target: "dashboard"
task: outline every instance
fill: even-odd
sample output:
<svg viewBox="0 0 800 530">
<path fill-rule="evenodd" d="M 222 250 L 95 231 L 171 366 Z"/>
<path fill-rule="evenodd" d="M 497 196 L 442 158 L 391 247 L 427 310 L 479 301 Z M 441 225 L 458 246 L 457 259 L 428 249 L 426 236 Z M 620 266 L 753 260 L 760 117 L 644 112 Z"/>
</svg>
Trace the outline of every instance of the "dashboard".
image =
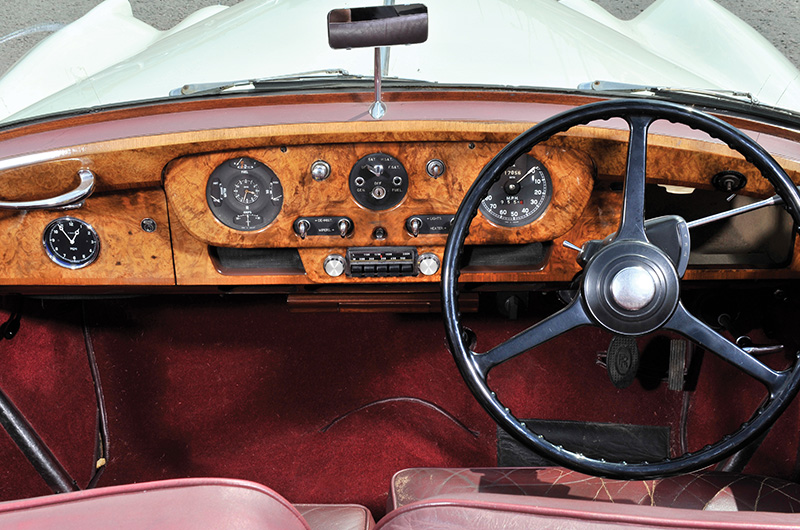
<svg viewBox="0 0 800 530">
<path fill-rule="evenodd" d="M 581 96 L 516 93 L 387 93 L 389 112 L 383 121 L 371 120 L 364 110 L 369 94 L 231 97 L 136 106 L 21 125 L 0 130 L 0 200 L 17 201 L 56 196 L 74 187 L 80 171 L 92 171 L 95 191 L 74 209 L 0 210 L 1 289 L 6 292 L 63 292 L 85 287 L 104 292 L 173 288 L 224 289 L 263 287 L 289 290 L 305 286 L 433 286 L 440 279 L 440 263 L 451 220 L 467 190 L 483 168 L 506 143 L 538 121 L 568 107 L 593 101 Z M 615 230 L 620 214 L 627 141 L 625 124 L 612 121 L 572 129 L 541 144 L 508 168 L 483 202 L 471 226 L 461 281 L 493 285 L 571 281 L 579 271 L 575 251 L 563 245 L 604 238 Z M 669 200 L 685 206 L 687 219 L 713 213 L 711 196 L 753 201 L 773 194 L 771 186 L 735 152 L 694 130 L 659 121 L 650 133 L 648 153 L 648 182 L 664 196 L 651 206 L 653 211 Z M 754 240 L 735 251 L 735 259 L 711 244 L 705 257 L 687 272 L 687 280 L 796 278 L 800 269 L 790 224 L 751 220 L 732 226 L 722 239 Z M 727 118 L 770 149 L 795 182 L 800 182 L 800 150 L 795 132 L 738 118 Z M 768 260 L 751 259 L 765 239 L 781 239 L 780 252 L 767 245 Z M 742 188 L 736 190 L 722 177 L 735 176 Z"/>
</svg>

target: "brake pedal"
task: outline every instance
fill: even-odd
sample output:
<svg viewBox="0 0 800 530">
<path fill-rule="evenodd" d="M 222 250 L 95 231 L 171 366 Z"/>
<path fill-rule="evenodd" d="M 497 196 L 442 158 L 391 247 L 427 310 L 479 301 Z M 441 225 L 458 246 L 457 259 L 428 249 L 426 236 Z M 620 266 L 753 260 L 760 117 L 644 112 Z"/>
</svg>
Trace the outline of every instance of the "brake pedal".
<svg viewBox="0 0 800 530">
<path fill-rule="evenodd" d="M 628 387 L 634 380 L 638 371 L 640 362 L 640 356 L 638 346 L 635 339 L 627 336 L 615 335 L 612 339 L 609 345 L 606 357 L 607 370 L 611 381 L 615 387 L 620 389 Z"/>
</svg>

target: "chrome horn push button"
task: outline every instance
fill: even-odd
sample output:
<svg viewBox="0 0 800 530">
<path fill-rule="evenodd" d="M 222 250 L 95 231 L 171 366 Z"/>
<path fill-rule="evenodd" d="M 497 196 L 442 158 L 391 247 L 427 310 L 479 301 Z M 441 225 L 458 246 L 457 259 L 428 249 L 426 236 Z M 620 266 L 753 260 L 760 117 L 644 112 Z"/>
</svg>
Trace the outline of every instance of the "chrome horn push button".
<svg viewBox="0 0 800 530">
<path fill-rule="evenodd" d="M 611 298 L 616 305 L 623 309 L 630 311 L 636 311 L 641 309 L 648 305 L 655 297 L 656 285 L 654 280 L 647 270 L 639 266 L 631 266 L 623 269 L 616 273 L 611 281 L 610 288 Z"/>
<path fill-rule="evenodd" d="M 622 335 L 641 335 L 659 328 L 671 317 L 679 301 L 679 276 L 672 261 L 661 249 L 649 243 L 638 241 L 621 241 L 612 243 L 598 252 L 586 265 L 582 286 L 586 308 L 598 323 L 610 331 Z"/>
</svg>

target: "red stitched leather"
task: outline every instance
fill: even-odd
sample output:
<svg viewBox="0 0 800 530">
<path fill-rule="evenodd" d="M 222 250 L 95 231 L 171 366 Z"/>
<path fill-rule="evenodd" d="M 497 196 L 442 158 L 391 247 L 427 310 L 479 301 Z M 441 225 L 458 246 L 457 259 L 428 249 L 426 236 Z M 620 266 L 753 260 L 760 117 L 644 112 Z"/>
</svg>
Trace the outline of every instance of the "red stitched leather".
<svg viewBox="0 0 800 530">
<path fill-rule="evenodd" d="M 419 468 L 400 471 L 393 477 L 389 508 L 401 507 L 415 501 L 437 496 L 472 493 L 489 493 L 590 500 L 606 502 L 704 510 L 743 511 L 800 512 L 800 485 L 774 478 L 708 471 L 648 481 L 629 481 L 599 478 L 556 467 L 539 468 L 493 468 L 471 469 Z"/>
</svg>

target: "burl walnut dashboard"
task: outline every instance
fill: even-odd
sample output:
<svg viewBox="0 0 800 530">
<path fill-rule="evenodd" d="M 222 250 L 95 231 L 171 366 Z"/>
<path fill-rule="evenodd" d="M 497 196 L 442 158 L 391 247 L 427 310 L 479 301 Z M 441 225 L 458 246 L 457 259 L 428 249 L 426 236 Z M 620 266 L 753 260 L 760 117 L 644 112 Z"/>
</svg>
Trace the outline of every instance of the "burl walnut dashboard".
<svg viewBox="0 0 800 530">
<path fill-rule="evenodd" d="M 534 94 L 388 94 L 390 113 L 378 123 L 364 113 L 367 94 L 244 97 L 145 105 L 14 126 L 0 132 L 0 200 L 28 200 L 60 194 L 74 186 L 79 171 L 92 171 L 95 192 L 73 210 L 0 210 L 0 288 L 6 292 L 70 291 L 81 287 L 106 292 L 168 288 L 232 288 L 238 286 L 408 285 L 437 283 L 449 224 L 467 190 L 489 160 L 510 140 L 538 121 L 570 106 L 592 101 L 587 98 Z M 538 146 L 506 171 L 484 201 L 471 226 L 461 281 L 478 283 L 569 282 L 579 271 L 575 252 L 561 245 L 565 241 L 580 245 L 590 239 L 602 239 L 614 231 L 619 220 L 628 131 L 619 124 L 610 122 L 573 129 Z M 713 176 L 733 172 L 747 180 L 736 196 L 749 199 L 771 196 L 771 186 L 737 154 L 697 132 L 669 124 L 655 124 L 648 142 L 648 183 L 671 197 L 695 189 L 694 194 L 714 193 Z M 789 226 L 788 247 L 764 251 L 778 256 L 771 261 L 711 261 L 689 268 L 686 279 L 790 278 L 799 275 L 800 263 Z M 730 120 L 755 135 L 773 152 L 796 183 L 800 180 L 800 150 L 793 132 L 744 120 Z"/>
</svg>

